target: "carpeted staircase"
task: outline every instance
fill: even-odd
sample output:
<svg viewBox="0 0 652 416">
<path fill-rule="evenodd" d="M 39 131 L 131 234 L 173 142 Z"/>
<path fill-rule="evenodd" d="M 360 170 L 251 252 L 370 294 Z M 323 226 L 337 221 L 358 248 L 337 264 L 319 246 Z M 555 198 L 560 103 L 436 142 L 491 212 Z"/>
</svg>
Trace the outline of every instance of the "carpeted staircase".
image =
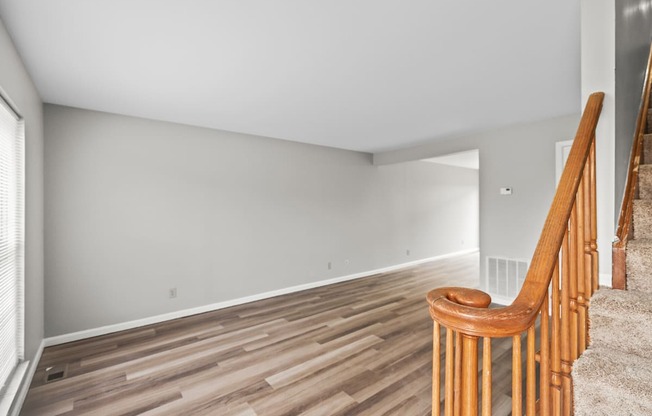
<svg viewBox="0 0 652 416">
<path fill-rule="evenodd" d="M 615 290 L 603 288 L 594 294 L 590 301 L 589 318 L 591 345 L 574 364 L 572 373 L 576 416 L 652 415 L 652 134 L 646 134 L 644 144 L 643 156 L 639 170 L 639 199 L 634 201 L 634 238 L 628 242 L 626 261 L 628 290 Z"/>
</svg>

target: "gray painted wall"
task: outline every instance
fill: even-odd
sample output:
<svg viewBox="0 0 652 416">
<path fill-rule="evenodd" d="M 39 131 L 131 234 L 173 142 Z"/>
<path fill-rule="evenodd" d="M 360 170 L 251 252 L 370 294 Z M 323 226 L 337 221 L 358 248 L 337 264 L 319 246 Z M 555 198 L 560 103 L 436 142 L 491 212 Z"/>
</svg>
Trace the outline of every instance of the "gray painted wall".
<svg viewBox="0 0 652 416">
<path fill-rule="evenodd" d="M 26 185 L 25 206 L 26 211 L 25 250 L 25 345 L 26 359 L 31 360 L 37 351 L 43 338 L 44 331 L 43 306 L 43 127 L 42 102 L 2 22 L 0 22 L 0 88 L 2 95 L 9 98 L 25 120 L 25 131 L 26 135 L 25 152 Z"/>
<path fill-rule="evenodd" d="M 404 150 L 375 154 L 374 161 L 378 166 L 425 158 L 477 148 L 480 156 L 480 232 L 481 276 L 484 277 L 486 256 L 496 256 L 530 260 L 539 237 L 555 191 L 555 142 L 573 139 L 580 117 L 574 115 L 533 123 L 529 123 L 498 130 L 444 140 Z M 513 188 L 512 196 L 500 196 L 499 189 L 508 186 Z"/>
<path fill-rule="evenodd" d="M 652 34 L 652 0 L 624 0 L 615 2 L 616 14 L 615 26 L 616 37 L 615 104 L 615 130 L 616 134 L 615 147 L 615 220 L 617 221 L 621 206 L 635 126 L 640 104 L 642 90 Z"/>
<path fill-rule="evenodd" d="M 377 167 L 368 154 L 51 105 L 45 105 L 46 154 L 46 335 L 51 336 L 117 323 L 393 265 L 478 246 L 478 171 L 422 162 Z M 178 299 L 168 299 L 168 288 L 178 287 Z"/>
</svg>

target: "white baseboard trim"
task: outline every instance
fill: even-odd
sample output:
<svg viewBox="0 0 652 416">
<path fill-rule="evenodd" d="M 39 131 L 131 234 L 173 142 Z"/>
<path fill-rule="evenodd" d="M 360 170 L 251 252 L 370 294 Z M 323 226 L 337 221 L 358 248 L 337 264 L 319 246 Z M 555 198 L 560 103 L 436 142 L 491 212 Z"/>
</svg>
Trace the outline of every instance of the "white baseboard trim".
<svg viewBox="0 0 652 416">
<path fill-rule="evenodd" d="M 612 287 L 612 274 L 610 273 L 599 273 L 599 285 L 602 286 L 608 287 Z"/>
<path fill-rule="evenodd" d="M 136 320 L 55 336 L 46 338 L 44 342 L 46 347 L 52 346 L 116 332 L 135 328 L 157 323 L 221 309 L 242 304 L 323 286 L 389 272 L 424 263 L 467 254 L 476 253 L 479 249 L 473 249 L 454 252 L 373 270 L 304 284 L 225 301 L 188 309 L 181 310 Z"/>
<path fill-rule="evenodd" d="M 28 363 L 28 367 L 13 402 L 10 410 L 6 415 L 13 416 L 18 416 L 21 410 L 29 389 L 45 347 L 45 340 L 42 340 L 38 349 L 34 357 Z"/>
</svg>

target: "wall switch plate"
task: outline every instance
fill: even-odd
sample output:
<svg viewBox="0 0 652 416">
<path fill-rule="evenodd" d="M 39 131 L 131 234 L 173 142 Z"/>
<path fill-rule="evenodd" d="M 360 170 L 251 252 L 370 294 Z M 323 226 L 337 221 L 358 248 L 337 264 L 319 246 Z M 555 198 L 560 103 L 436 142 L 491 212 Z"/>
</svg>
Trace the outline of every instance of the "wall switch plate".
<svg viewBox="0 0 652 416">
<path fill-rule="evenodd" d="M 500 188 L 500 194 L 503 195 L 511 195 L 512 193 L 512 188 L 510 187 L 504 187 Z"/>
</svg>

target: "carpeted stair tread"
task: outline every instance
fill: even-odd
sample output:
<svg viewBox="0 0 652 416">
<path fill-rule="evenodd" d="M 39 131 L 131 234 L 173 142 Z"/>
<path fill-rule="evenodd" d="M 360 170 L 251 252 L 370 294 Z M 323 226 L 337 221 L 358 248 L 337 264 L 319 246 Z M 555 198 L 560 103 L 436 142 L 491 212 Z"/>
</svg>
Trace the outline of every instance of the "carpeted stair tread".
<svg viewBox="0 0 652 416">
<path fill-rule="evenodd" d="M 572 369 L 575 416 L 652 415 L 652 360 L 602 347 L 598 346 L 587 349 L 574 364 Z"/>
<path fill-rule="evenodd" d="M 639 167 L 638 181 L 639 185 L 639 196 L 640 200 L 652 200 L 652 164 L 640 164 Z M 652 158 L 652 150 L 648 153 Z"/>
<path fill-rule="evenodd" d="M 646 199 L 638 199 L 634 201 L 634 215 L 633 219 L 634 227 L 634 239 L 643 238 L 652 238 L 652 199 L 644 200 Z"/>
<path fill-rule="evenodd" d="M 652 293 L 636 291 L 627 291 L 602 288 L 591 297 L 589 313 L 590 327 L 590 336 L 593 345 L 608 347 L 625 353 L 634 354 L 644 357 L 650 358 L 650 345 L 652 345 Z"/>
<path fill-rule="evenodd" d="M 602 288 L 594 293 L 590 301 L 590 306 L 591 314 L 596 313 L 614 317 L 646 318 L 652 322 L 652 293 L 629 290 L 619 290 L 607 288 Z"/>
<path fill-rule="evenodd" d="M 652 239 L 648 238 L 637 238 L 628 242 L 627 247 L 626 263 L 627 275 L 627 286 L 629 290 L 635 290 L 652 293 L 652 259 Z"/>
</svg>

